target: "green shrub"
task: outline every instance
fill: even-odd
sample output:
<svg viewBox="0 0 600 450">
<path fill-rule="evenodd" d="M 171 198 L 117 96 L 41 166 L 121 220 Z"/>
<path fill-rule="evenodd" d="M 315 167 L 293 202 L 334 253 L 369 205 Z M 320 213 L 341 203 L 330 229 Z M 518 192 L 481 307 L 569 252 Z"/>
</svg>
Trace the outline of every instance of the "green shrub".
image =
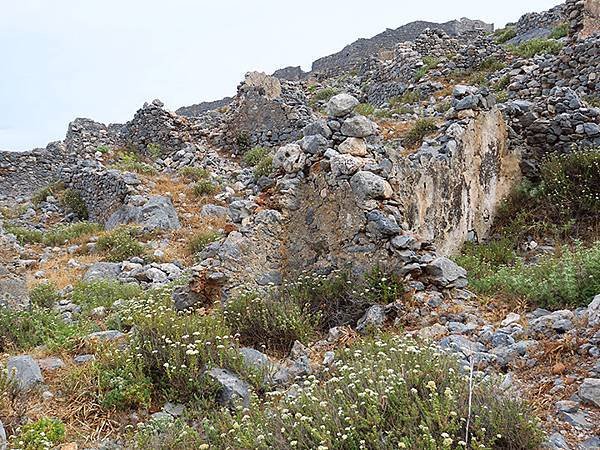
<svg viewBox="0 0 600 450">
<path fill-rule="evenodd" d="M 141 161 L 139 157 L 136 153 L 132 151 L 128 152 L 124 151 L 119 154 L 119 157 L 117 161 L 114 165 L 115 168 L 122 171 L 127 171 L 136 173 L 140 174 L 153 175 L 159 172 L 155 168 L 147 163 Z"/>
<path fill-rule="evenodd" d="M 89 215 L 87 206 L 84 201 L 82 197 L 78 192 L 71 189 L 67 189 L 62 193 L 61 201 L 62 205 L 74 213 L 78 218 L 83 220 L 87 220 Z"/>
<path fill-rule="evenodd" d="M 313 100 L 316 101 L 320 101 L 325 102 L 330 100 L 334 95 L 338 94 L 338 90 L 330 87 L 326 87 L 317 91 L 314 95 Z"/>
<path fill-rule="evenodd" d="M 138 360 L 133 354 L 113 349 L 109 349 L 99 362 L 94 364 L 94 370 L 98 381 L 99 401 L 104 408 L 111 409 L 125 410 L 135 408 L 147 408 L 151 405 L 152 385 L 150 378 L 146 375 L 142 361 Z"/>
<path fill-rule="evenodd" d="M 360 342 L 340 353 L 336 364 L 321 377 L 312 376 L 296 386 L 295 396 L 283 395 L 272 397 L 264 407 L 222 413 L 207 417 L 203 422 L 204 435 L 211 448 L 252 449 L 360 449 L 456 449 L 463 448 L 512 449 L 535 450 L 542 444 L 543 435 L 529 407 L 520 400 L 513 400 L 500 393 L 494 384 L 475 377 L 470 390 L 468 377 L 462 373 L 454 358 L 438 350 L 395 336 L 382 336 Z"/>
<path fill-rule="evenodd" d="M 497 83 L 495 83 L 493 87 L 496 92 L 504 92 L 509 85 L 510 83 L 510 75 L 507 74 L 505 75 L 499 79 Z"/>
<path fill-rule="evenodd" d="M 63 182 L 55 182 L 41 189 L 35 193 L 32 197 L 32 201 L 34 205 L 38 205 L 42 202 L 46 200 L 48 196 L 57 196 L 60 192 L 64 191 L 65 187 Z"/>
<path fill-rule="evenodd" d="M 131 227 L 121 226 L 100 236 L 96 244 L 96 249 L 101 252 L 105 253 L 108 261 L 115 262 L 119 262 L 127 260 L 133 257 L 139 257 L 143 256 L 145 252 L 145 246 L 136 240 L 137 229 Z"/>
<path fill-rule="evenodd" d="M 242 158 L 242 162 L 247 166 L 252 167 L 256 166 L 270 151 L 268 148 L 258 146 L 251 149 L 245 152 Z"/>
<path fill-rule="evenodd" d="M 243 345 L 259 348 L 263 346 L 273 351 L 287 352 L 296 340 L 306 344 L 314 335 L 319 322 L 319 317 L 311 313 L 294 299 L 286 296 L 279 298 L 273 295 L 268 294 L 249 293 L 240 296 L 228 302 L 223 312 L 225 320 L 233 332 L 239 334 Z"/>
<path fill-rule="evenodd" d="M 596 215 L 600 209 L 600 150 L 581 150 L 566 154 L 552 154 L 546 157 L 541 165 L 540 174 L 544 191 L 550 203 L 555 204 L 559 208 L 568 210 L 570 215 L 574 217 Z"/>
<path fill-rule="evenodd" d="M 151 143 L 147 145 L 146 149 L 149 154 L 153 159 L 157 159 L 161 157 L 162 153 L 162 150 L 160 145 L 155 143 Z"/>
<path fill-rule="evenodd" d="M 434 120 L 430 118 L 419 118 L 405 135 L 403 140 L 406 145 L 413 146 L 419 145 L 425 137 L 432 134 L 437 130 L 437 126 Z"/>
<path fill-rule="evenodd" d="M 420 102 L 422 98 L 420 92 L 417 90 L 406 90 L 401 96 L 393 97 L 388 101 L 391 107 L 396 108 L 408 104 L 412 104 Z"/>
<path fill-rule="evenodd" d="M 94 281 L 81 281 L 75 284 L 72 294 L 72 301 L 81 307 L 84 313 L 101 306 L 109 308 L 118 300 L 129 300 L 141 294 L 143 290 L 136 284 L 128 284 L 110 280 L 98 280 Z"/>
<path fill-rule="evenodd" d="M 131 439 L 133 448 L 138 449 L 171 450 L 194 450 L 207 448 L 209 447 L 202 447 L 202 440 L 199 434 L 196 430 L 185 423 L 182 419 L 178 419 L 167 417 L 152 419 L 148 422 L 138 425 L 136 432 Z"/>
<path fill-rule="evenodd" d="M 60 299 L 60 295 L 57 290 L 55 285 L 50 282 L 44 282 L 39 284 L 38 284 L 29 291 L 31 303 L 40 307 L 46 308 L 50 308 L 54 306 Z"/>
<path fill-rule="evenodd" d="M 172 307 L 171 293 L 172 289 L 166 287 L 148 291 L 145 295 L 130 301 L 124 309 L 120 311 L 124 325 L 133 327 L 131 341 L 132 355 L 141 366 L 144 374 L 150 378 L 156 392 L 172 401 L 189 401 L 195 399 L 213 399 L 219 387 L 207 375 L 206 370 L 215 367 L 230 369 L 256 386 L 262 378 L 251 369 L 245 367 L 232 332 L 219 314 L 206 315 L 201 311 L 176 312 Z"/>
<path fill-rule="evenodd" d="M 106 145 L 101 145 L 97 147 L 96 150 L 97 151 L 103 154 L 109 153 L 111 150 L 110 146 Z"/>
<path fill-rule="evenodd" d="M 22 311 L 16 311 L 0 306 L 0 351 L 5 352 L 11 350 L 26 350 L 44 344 L 51 349 L 69 349 L 78 343 L 80 338 L 91 331 L 90 325 L 82 321 L 77 324 L 66 324 L 57 312 L 33 305 L 30 310 Z"/>
<path fill-rule="evenodd" d="M 11 438 L 11 448 L 23 450 L 46 450 L 55 447 L 64 441 L 65 435 L 65 425 L 58 419 L 42 418 L 34 422 L 24 425 L 20 428 L 17 435 Z"/>
<path fill-rule="evenodd" d="M 376 108 L 372 105 L 368 103 L 361 103 L 355 107 L 354 111 L 358 114 L 360 114 L 366 116 L 370 116 L 374 113 L 375 109 Z"/>
<path fill-rule="evenodd" d="M 267 177 L 272 174 L 274 170 L 272 157 L 269 154 L 261 159 L 254 169 L 254 176 L 256 180 L 262 177 Z"/>
<path fill-rule="evenodd" d="M 562 23 L 553 29 L 549 37 L 551 39 L 560 39 L 567 36 L 569 31 L 569 24 L 567 23 Z"/>
<path fill-rule="evenodd" d="M 247 151 L 251 149 L 252 143 L 251 145 L 251 140 L 249 135 L 247 131 L 242 131 L 237 135 L 236 140 L 236 145 L 240 151 L 241 153 L 245 153 Z"/>
<path fill-rule="evenodd" d="M 536 55 L 541 54 L 558 54 L 564 45 L 560 42 L 552 39 L 546 39 L 537 38 L 522 43 L 517 46 L 511 46 L 510 49 L 515 55 L 525 58 L 531 58 Z"/>
<path fill-rule="evenodd" d="M 194 196 L 199 197 L 215 194 L 218 190 L 218 186 L 210 180 L 202 180 L 195 183 L 192 187 L 192 192 Z"/>
<path fill-rule="evenodd" d="M 193 255 L 197 254 L 203 251 L 207 245 L 220 239 L 222 234 L 214 231 L 204 231 L 196 234 L 189 239 L 187 248 L 189 253 Z"/>
<path fill-rule="evenodd" d="M 79 222 L 67 225 L 61 225 L 43 232 L 39 230 L 34 230 L 23 227 L 19 227 L 10 225 L 6 225 L 5 230 L 14 235 L 21 244 L 29 244 L 40 243 L 49 246 L 53 246 L 60 245 L 71 242 L 81 237 L 95 234 L 101 230 L 102 226 L 98 224 L 89 222 Z"/>
<path fill-rule="evenodd" d="M 497 58 L 495 57 L 488 57 L 481 62 L 478 67 L 478 70 L 490 73 L 500 70 L 506 67 L 506 64 Z"/>
<path fill-rule="evenodd" d="M 538 263 L 534 265 L 526 265 L 519 260 L 512 266 L 499 266 L 478 258 L 456 259 L 466 270 L 475 272 L 478 276 L 471 280 L 470 286 L 478 292 L 484 294 L 500 294 L 509 298 L 526 300 L 533 306 L 553 309 L 567 307 L 585 306 L 600 290 L 600 241 L 593 246 L 587 249 L 580 246 L 571 250 L 566 249 L 557 255 L 541 257 Z"/>
<path fill-rule="evenodd" d="M 495 38 L 495 42 L 498 44 L 503 44 L 512 39 L 517 35 L 516 29 L 513 27 L 507 27 L 502 29 L 496 30 L 494 34 Z"/>
<path fill-rule="evenodd" d="M 584 98 L 584 99 L 590 106 L 596 108 L 600 108 L 600 96 L 596 95 L 589 95 Z"/>
<path fill-rule="evenodd" d="M 187 166 L 179 169 L 179 174 L 184 177 L 194 181 L 198 181 L 203 180 L 209 178 L 210 174 L 206 169 L 199 167 L 195 167 Z"/>
</svg>

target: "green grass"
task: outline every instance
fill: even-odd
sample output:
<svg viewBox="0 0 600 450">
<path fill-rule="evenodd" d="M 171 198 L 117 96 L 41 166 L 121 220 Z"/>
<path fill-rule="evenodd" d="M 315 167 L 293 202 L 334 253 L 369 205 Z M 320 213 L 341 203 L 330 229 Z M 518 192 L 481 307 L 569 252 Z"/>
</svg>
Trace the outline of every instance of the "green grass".
<svg viewBox="0 0 600 450">
<path fill-rule="evenodd" d="M 48 196 L 56 196 L 60 193 L 64 191 L 65 187 L 63 182 L 55 182 L 41 189 L 34 193 L 32 197 L 32 201 L 34 205 L 38 205 L 42 202 L 46 200 Z"/>
<path fill-rule="evenodd" d="M 506 298 L 523 299 L 533 306 L 554 309 L 587 305 L 593 296 L 600 292 L 600 241 L 588 249 L 578 245 L 574 249 L 563 248 L 555 255 L 541 257 L 538 263 L 526 266 L 519 258 L 513 265 L 498 265 L 483 258 L 475 251 L 467 252 L 467 255 L 457 258 L 457 262 L 474 275 L 469 285 L 478 292 L 487 295 L 499 294 Z"/>
<path fill-rule="evenodd" d="M 63 206 L 74 213 L 79 219 L 83 220 L 87 220 L 89 216 L 88 208 L 82 197 L 80 193 L 71 189 L 67 189 L 61 194 L 60 201 Z"/>
<path fill-rule="evenodd" d="M 40 307 L 46 308 L 50 308 L 54 306 L 61 298 L 54 284 L 47 282 L 42 282 L 33 287 L 29 292 L 31 303 Z"/>
<path fill-rule="evenodd" d="M 68 225 L 60 225 L 54 228 L 49 229 L 43 232 L 39 230 L 30 229 L 11 225 L 5 225 L 6 231 L 15 235 L 20 244 L 32 244 L 39 243 L 48 246 L 54 246 L 72 242 L 77 239 L 88 236 L 94 235 L 102 230 L 102 226 L 98 224 L 90 222 L 78 222 Z"/>
<path fill-rule="evenodd" d="M 199 167 L 195 167 L 187 166 L 180 169 L 179 172 L 180 175 L 190 180 L 195 181 L 205 180 L 205 179 L 209 178 L 210 174 L 206 169 Z"/>
<path fill-rule="evenodd" d="M 328 101 L 332 97 L 340 92 L 336 89 L 329 87 L 318 90 L 314 95 L 313 98 L 316 101 Z"/>
<path fill-rule="evenodd" d="M 476 378 L 473 384 L 471 410 L 469 415 L 469 383 L 453 358 L 434 349 L 399 337 L 383 335 L 373 339 L 366 339 L 339 353 L 339 360 L 331 370 L 318 377 L 313 376 L 298 384 L 294 396 L 274 395 L 264 406 L 231 412 L 209 413 L 202 423 L 206 442 L 215 448 L 248 449 L 400 449 L 450 449 L 467 448 L 522 449 L 535 450 L 541 445 L 543 435 L 529 407 L 521 400 L 512 400 L 499 393 L 492 383 L 485 383 Z"/>
<path fill-rule="evenodd" d="M 257 146 L 247 151 L 242 157 L 242 161 L 246 166 L 250 167 L 254 167 L 271 151 L 265 147 Z"/>
<path fill-rule="evenodd" d="M 354 111 L 358 114 L 366 116 L 372 116 L 375 111 L 375 107 L 369 103 L 361 103 L 355 107 Z"/>
<path fill-rule="evenodd" d="M 104 280 L 98 280 L 96 281 L 81 281 L 75 284 L 72 294 L 72 301 L 81 307 L 84 314 L 88 313 L 92 309 L 100 306 L 110 308 L 117 300 L 129 300 L 142 294 L 142 290 L 137 284 L 127 284 L 116 281 Z"/>
<path fill-rule="evenodd" d="M 215 231 L 206 231 L 204 232 L 200 232 L 192 236 L 189 240 L 187 245 L 188 253 L 194 255 L 199 253 L 205 249 L 207 245 L 220 239 L 221 238 L 221 234 Z"/>
<path fill-rule="evenodd" d="M 553 29 L 552 32 L 549 37 L 551 39 L 560 39 L 567 36 L 569 31 L 569 24 L 567 23 L 562 23 Z"/>
<path fill-rule="evenodd" d="M 564 45 L 560 42 L 553 39 L 546 39 L 538 38 L 527 41 L 516 46 L 510 46 L 509 50 L 516 55 L 525 58 L 531 58 L 536 55 L 551 54 L 558 54 Z"/>
<path fill-rule="evenodd" d="M 209 447 L 202 447 L 202 440 L 197 430 L 189 425 L 182 419 L 166 418 L 153 419 L 143 424 L 138 425 L 137 429 L 129 439 L 133 448 L 142 449 L 165 450 L 194 450 L 199 449 L 203 450 Z"/>
<path fill-rule="evenodd" d="M 419 118 L 413 125 L 403 138 L 403 142 L 407 145 L 412 146 L 416 146 L 420 145 L 425 137 L 431 135 L 437 130 L 437 126 L 434 120 L 430 118 Z"/>
<path fill-rule="evenodd" d="M 191 189 L 193 195 L 197 197 L 201 197 L 215 194 L 219 189 L 218 185 L 209 180 L 201 180 L 193 184 Z"/>
<path fill-rule="evenodd" d="M 106 255 L 106 259 L 111 262 L 119 262 L 127 260 L 133 257 L 142 257 L 145 253 L 145 248 L 143 244 L 139 242 L 136 238 L 138 232 L 134 227 L 121 226 L 100 236 L 96 244 L 96 249 Z"/>
<path fill-rule="evenodd" d="M 516 37 L 517 33 L 515 28 L 513 27 L 505 27 L 507 28 L 500 29 L 495 31 L 494 34 L 495 42 L 498 44 L 503 44 L 515 37 Z"/>
<path fill-rule="evenodd" d="M 58 419 L 48 418 L 44 417 L 34 422 L 27 423 L 20 428 L 15 436 L 11 437 L 10 442 L 11 448 L 17 448 L 21 450 L 44 450 L 56 447 L 65 440 L 65 425 Z"/>
<path fill-rule="evenodd" d="M 396 97 L 392 97 L 388 102 L 392 108 L 396 108 L 410 104 L 419 103 L 422 99 L 420 92 L 417 90 L 407 90 L 401 95 Z"/>
<path fill-rule="evenodd" d="M 118 160 L 114 163 L 113 167 L 119 170 L 132 172 L 145 175 L 153 175 L 159 173 L 154 167 L 147 163 L 141 161 L 137 153 L 124 151 L 119 154 Z"/>
<path fill-rule="evenodd" d="M 92 331 L 91 326 L 82 320 L 77 324 L 66 324 L 56 312 L 34 305 L 30 310 L 22 311 L 13 311 L 0 306 L 0 351 L 4 352 L 11 351 L 24 351 L 43 344 L 52 350 L 73 348 L 81 338 Z"/>
</svg>

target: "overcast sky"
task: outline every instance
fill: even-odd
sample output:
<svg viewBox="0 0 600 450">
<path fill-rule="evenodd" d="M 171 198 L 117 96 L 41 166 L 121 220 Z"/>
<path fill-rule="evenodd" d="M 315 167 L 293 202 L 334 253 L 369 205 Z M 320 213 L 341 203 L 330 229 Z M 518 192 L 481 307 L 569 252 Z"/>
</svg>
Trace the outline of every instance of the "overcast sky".
<svg viewBox="0 0 600 450">
<path fill-rule="evenodd" d="M 275 69 L 291 65 L 300 65 L 309 70 L 312 60 L 335 52 L 360 37 L 370 37 L 388 28 L 394 28 L 415 20 L 446 21 L 462 17 L 485 20 L 501 26 L 526 12 L 546 10 L 560 2 L 556 0 L 507 0 L 490 2 L 479 0 L 422 0 L 418 1 L 384 0 L 304 0 L 292 2 L 281 0 L 0 0 L 0 149 L 21 150 L 44 146 L 50 141 L 64 138 L 68 122 L 77 117 L 88 117 L 106 123 L 127 121 L 144 102 L 160 97 L 170 109 L 233 94 L 246 71 L 257 70 L 272 73 Z"/>
</svg>

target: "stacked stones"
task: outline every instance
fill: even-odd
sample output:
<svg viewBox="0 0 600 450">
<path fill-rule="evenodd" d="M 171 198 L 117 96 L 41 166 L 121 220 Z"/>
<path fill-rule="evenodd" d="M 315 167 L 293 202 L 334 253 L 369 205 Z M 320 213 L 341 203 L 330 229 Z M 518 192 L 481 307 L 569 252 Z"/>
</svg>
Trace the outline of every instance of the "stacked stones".
<svg viewBox="0 0 600 450">
<path fill-rule="evenodd" d="M 564 5 L 561 4 L 547 11 L 530 13 L 524 15 L 520 18 L 515 27 L 516 32 L 516 36 L 507 42 L 510 44 L 519 44 L 526 41 L 537 38 L 547 38 L 552 32 L 554 28 L 562 23 L 566 20 L 564 14 Z"/>
<path fill-rule="evenodd" d="M 121 140 L 127 144 L 134 146 L 139 152 L 148 152 L 149 145 L 156 145 L 160 150 L 161 155 L 169 155 L 178 151 L 189 145 L 200 141 L 203 136 L 200 130 L 187 119 L 163 108 L 163 103 L 159 100 L 155 100 L 149 104 L 146 104 L 137 112 L 132 120 L 124 125 L 121 131 Z"/>
<path fill-rule="evenodd" d="M 280 145 L 298 139 L 301 135 L 301 129 L 312 119 L 312 110 L 307 106 L 308 101 L 299 83 L 282 80 L 257 72 L 250 72 L 238 88 L 238 93 L 223 118 L 223 127 L 210 138 L 218 146 L 231 148 L 238 153 L 242 152 L 253 146 L 271 146 Z"/>
<path fill-rule="evenodd" d="M 569 22 L 569 36 L 574 37 L 582 31 L 584 27 L 584 10 L 585 0 L 567 0 L 564 6 L 564 14 Z"/>
<path fill-rule="evenodd" d="M 116 146 L 120 144 L 119 139 L 119 134 L 121 125 L 114 125 L 108 126 L 90 119 L 82 118 L 77 118 L 69 124 L 65 141 L 65 146 L 69 152 L 80 154 L 87 153 L 94 153 L 98 147 L 103 145 L 112 146 Z"/>
<path fill-rule="evenodd" d="M 110 170 L 95 161 L 84 161 L 74 167 L 65 167 L 61 173 L 61 178 L 66 185 L 80 194 L 88 210 L 90 220 L 104 223 L 113 212 L 122 206 L 128 194 L 134 192 L 139 181 L 135 175 L 128 173 L 124 174 L 116 170 Z"/>
<path fill-rule="evenodd" d="M 66 150 L 63 144 L 59 142 L 49 143 L 45 149 L 37 149 L 25 152 L 0 152 L 0 200 L 9 197 L 20 195 L 28 195 L 56 180 L 60 174 L 60 169 L 67 159 Z"/>
</svg>

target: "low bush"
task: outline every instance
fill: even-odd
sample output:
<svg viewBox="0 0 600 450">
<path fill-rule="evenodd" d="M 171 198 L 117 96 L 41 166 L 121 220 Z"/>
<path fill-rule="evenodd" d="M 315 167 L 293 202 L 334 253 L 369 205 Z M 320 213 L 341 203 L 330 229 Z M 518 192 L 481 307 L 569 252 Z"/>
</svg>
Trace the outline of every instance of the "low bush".
<svg viewBox="0 0 600 450">
<path fill-rule="evenodd" d="M 553 29 L 549 37 L 551 39 L 560 39 L 567 36 L 568 34 L 569 28 L 569 24 L 567 23 L 562 23 Z"/>
<path fill-rule="evenodd" d="M 98 280 L 94 281 L 81 281 L 75 284 L 71 298 L 73 302 L 81 307 L 84 313 L 89 311 L 94 308 L 102 306 L 108 308 L 112 307 L 113 304 L 119 300 L 126 301 L 138 296 L 142 293 L 142 289 L 136 284 L 129 283 L 129 284 L 108 280 Z"/>
<path fill-rule="evenodd" d="M 488 57 L 481 62 L 478 66 L 478 70 L 490 73 L 500 70 L 506 67 L 506 64 L 502 61 L 495 57 Z"/>
<path fill-rule="evenodd" d="M 41 189 L 35 193 L 32 197 L 32 201 L 34 205 L 39 205 L 41 202 L 46 201 L 47 197 L 52 196 L 56 196 L 65 190 L 64 182 L 55 182 Z"/>
<path fill-rule="evenodd" d="M 221 234 L 215 231 L 203 231 L 205 232 L 200 232 L 192 236 L 189 240 L 187 246 L 188 252 L 191 256 L 199 253 L 204 250 L 207 245 L 211 243 L 216 241 L 221 238 Z"/>
<path fill-rule="evenodd" d="M 50 282 L 44 282 L 38 284 L 32 288 L 29 292 L 29 296 L 32 304 L 44 308 L 50 308 L 54 306 L 59 301 L 61 297 L 57 290 L 56 286 Z"/>
<path fill-rule="evenodd" d="M 355 107 L 354 111 L 358 114 L 360 114 L 366 116 L 372 116 L 375 111 L 375 107 L 369 103 L 361 103 Z"/>
<path fill-rule="evenodd" d="M 191 189 L 194 196 L 199 197 L 215 194 L 218 190 L 218 186 L 210 180 L 201 180 L 193 184 Z"/>
<path fill-rule="evenodd" d="M 249 167 L 253 167 L 257 165 L 270 151 L 268 148 L 264 147 L 257 146 L 246 152 L 244 154 L 242 158 L 242 162 Z"/>
<path fill-rule="evenodd" d="M 254 179 L 258 179 L 262 177 L 266 177 L 272 174 L 274 170 L 272 157 L 269 154 L 260 160 L 256 165 L 254 169 Z"/>
<path fill-rule="evenodd" d="M 99 252 L 103 252 L 106 256 L 106 260 L 113 262 L 119 262 L 127 260 L 133 257 L 139 257 L 143 256 L 145 252 L 145 248 L 143 244 L 139 242 L 136 238 L 138 231 L 131 227 L 121 226 L 100 236 L 96 244 L 96 248 Z"/>
<path fill-rule="evenodd" d="M 98 388 L 98 399 L 103 407 L 109 409 L 125 410 L 135 408 L 146 408 L 150 406 L 152 391 L 152 382 L 145 372 L 142 362 L 133 353 L 119 351 L 115 349 L 108 349 L 98 363 L 94 363 L 93 368 Z"/>
<path fill-rule="evenodd" d="M 74 213 L 79 219 L 83 220 L 87 220 L 89 216 L 87 205 L 85 203 L 79 192 L 71 189 L 66 189 L 62 194 L 60 200 L 63 206 Z"/>
<path fill-rule="evenodd" d="M 64 322 L 57 312 L 33 305 L 30 310 L 16 311 L 0 306 L 0 351 L 5 352 L 12 350 L 17 351 L 26 350 L 44 344 L 51 349 L 69 349 L 76 345 L 81 337 L 91 332 L 91 326 L 84 321 L 74 324 L 68 324 Z"/>
<path fill-rule="evenodd" d="M 139 425 L 130 440 L 132 443 L 132 448 L 146 450 L 144 449 L 165 450 L 187 450 L 208 449 L 208 446 L 203 446 L 201 437 L 197 431 L 181 419 L 177 419 L 169 417 L 161 417 L 163 418 L 152 419 L 145 423 Z"/>
<path fill-rule="evenodd" d="M 522 401 L 509 399 L 490 384 L 475 377 L 470 390 L 469 376 L 464 374 L 455 359 L 433 347 L 429 347 L 395 336 L 383 336 L 367 339 L 341 352 L 334 366 L 321 377 L 310 376 L 296 387 L 294 396 L 282 395 L 272 397 L 264 407 L 214 414 L 205 418 L 202 425 L 206 442 L 213 448 L 252 449 L 360 449 L 459 449 L 513 449 L 534 450 L 541 446 L 543 435 L 528 406 Z"/>
<path fill-rule="evenodd" d="M 471 279 L 470 286 L 478 292 L 486 295 L 499 294 L 506 298 L 526 300 L 530 305 L 545 308 L 555 309 L 559 308 L 583 306 L 587 305 L 593 296 L 600 292 L 600 241 L 588 249 L 580 246 L 571 249 L 563 249 L 555 255 L 542 256 L 535 265 L 526 265 L 519 259 L 512 265 L 501 265 L 486 259 L 470 256 L 456 258 L 458 263 L 476 276 Z"/>
<path fill-rule="evenodd" d="M 117 162 L 113 166 L 119 170 L 132 172 L 140 174 L 151 175 L 157 174 L 158 172 L 154 167 L 146 163 L 141 161 L 137 153 L 133 152 L 122 151 L 119 155 Z"/>
<path fill-rule="evenodd" d="M 205 372 L 212 367 L 230 369 L 258 387 L 262 378 L 251 369 L 245 367 L 238 350 L 238 345 L 230 329 L 219 314 L 205 314 L 201 311 L 176 312 L 172 307 L 171 289 L 165 287 L 148 291 L 145 295 L 130 302 L 121 312 L 123 325 L 134 327 L 131 342 L 132 355 L 145 375 L 151 380 L 156 393 L 172 401 L 188 401 L 205 398 L 212 399 L 218 390 L 216 383 Z"/>
<path fill-rule="evenodd" d="M 146 146 L 146 149 L 151 158 L 156 159 L 160 158 L 162 154 L 162 149 L 160 145 L 155 143 L 151 143 Z"/>
<path fill-rule="evenodd" d="M 44 231 L 9 225 L 5 226 L 6 231 L 14 235 L 21 244 L 33 244 L 38 243 L 49 246 L 63 245 L 85 236 L 89 236 L 97 233 L 102 230 L 102 226 L 98 224 L 89 222 L 78 222 L 67 225 L 61 225 Z"/>
<path fill-rule="evenodd" d="M 241 153 L 245 153 L 247 151 L 251 149 L 252 143 L 251 145 L 251 140 L 249 134 L 245 131 L 241 131 L 236 137 L 236 145 Z"/>
<path fill-rule="evenodd" d="M 537 38 L 522 43 L 516 46 L 511 46 L 510 51 L 516 55 L 525 58 L 531 58 L 536 55 L 545 54 L 558 54 L 564 45 L 560 42 L 552 39 L 548 39 Z"/>
<path fill-rule="evenodd" d="M 210 174 L 206 169 L 199 167 L 195 167 L 187 166 L 180 169 L 179 172 L 180 175 L 190 180 L 194 181 L 198 181 L 203 180 L 209 178 Z"/>
<path fill-rule="evenodd" d="M 421 93 L 417 90 L 412 89 L 405 91 L 401 96 L 392 97 L 388 102 L 392 108 L 395 108 L 407 105 L 408 104 L 412 104 L 420 102 L 422 100 Z"/>
<path fill-rule="evenodd" d="M 316 335 L 316 330 L 319 324 L 319 316 L 311 313 L 294 299 L 286 296 L 279 298 L 273 295 L 253 293 L 249 293 L 240 296 L 230 301 L 223 310 L 224 319 L 234 333 L 239 334 L 241 344 L 257 348 L 263 347 L 273 351 L 287 353 L 296 340 L 306 344 L 312 338 Z"/>
<path fill-rule="evenodd" d="M 326 87 L 317 91 L 314 95 L 313 98 L 314 101 L 321 101 L 325 102 L 335 95 L 338 94 L 338 90 L 330 87 Z"/>
<path fill-rule="evenodd" d="M 11 448 L 22 450 L 45 450 L 54 448 L 65 440 L 65 425 L 58 419 L 46 418 L 42 418 L 34 422 L 24 425 L 19 429 L 17 434 L 10 439 Z"/>
<path fill-rule="evenodd" d="M 503 44 L 516 37 L 517 33 L 515 28 L 513 27 L 507 27 L 502 29 L 496 30 L 494 34 L 496 44 Z"/>
<path fill-rule="evenodd" d="M 405 135 L 403 141 L 406 145 L 411 146 L 416 146 L 420 145 L 425 137 L 432 134 L 437 130 L 437 126 L 434 120 L 430 118 L 419 118 L 413 125 Z"/>
</svg>

